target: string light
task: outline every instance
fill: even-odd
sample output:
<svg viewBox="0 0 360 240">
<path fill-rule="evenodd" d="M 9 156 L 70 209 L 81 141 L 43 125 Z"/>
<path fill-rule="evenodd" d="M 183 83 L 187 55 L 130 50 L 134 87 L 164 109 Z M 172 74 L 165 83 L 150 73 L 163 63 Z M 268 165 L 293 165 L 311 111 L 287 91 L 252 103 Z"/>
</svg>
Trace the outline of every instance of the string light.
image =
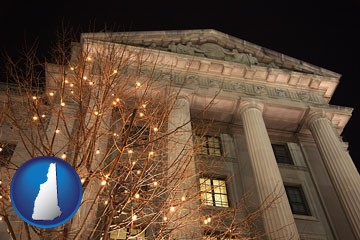
<svg viewBox="0 0 360 240">
<path fill-rule="evenodd" d="M 144 115 L 144 113 L 140 112 L 139 115 L 141 117 L 145 116 Z"/>
<path fill-rule="evenodd" d="M 93 59 L 91 57 L 87 57 L 86 59 L 87 61 L 91 61 Z"/>
<path fill-rule="evenodd" d="M 116 101 L 111 102 L 114 104 L 112 105 L 116 105 L 117 104 Z"/>
<path fill-rule="evenodd" d="M 38 118 L 39 117 L 35 116 L 33 118 L 34 121 L 38 120 Z"/>
<path fill-rule="evenodd" d="M 102 186 L 106 185 L 107 181 L 106 183 L 106 180 L 102 180 L 101 184 Z"/>
<path fill-rule="evenodd" d="M 209 224 L 211 221 L 211 217 L 208 217 L 207 220 Z"/>
<path fill-rule="evenodd" d="M 186 197 L 184 196 L 182 196 L 181 201 L 185 201 L 186 199 Z"/>
<path fill-rule="evenodd" d="M 158 182 L 156 181 L 152 183 L 154 184 L 152 185 L 157 186 L 158 184 Z"/>
<path fill-rule="evenodd" d="M 116 98 L 116 102 L 119 102 L 121 100 L 118 98 Z"/>
<path fill-rule="evenodd" d="M 3 149 L 2 146 L 1 148 L 0 146 L 0 153 Z"/>
<path fill-rule="evenodd" d="M 85 76 L 82 78 L 85 80 L 87 80 L 87 77 Z"/>
<path fill-rule="evenodd" d="M 70 87 L 74 87 L 74 84 L 72 83 L 71 82 Z"/>
<path fill-rule="evenodd" d="M 71 91 L 71 94 L 74 94 L 74 91 Z"/>
<path fill-rule="evenodd" d="M 136 200 L 137 198 L 138 200 L 140 196 L 137 192 L 135 195 Z"/>
<path fill-rule="evenodd" d="M 55 133 L 60 133 L 60 131 L 61 130 L 57 129 L 56 128 Z"/>
<path fill-rule="evenodd" d="M 85 182 L 85 178 L 81 178 L 81 183 L 84 183 Z"/>
<path fill-rule="evenodd" d="M 90 80 L 89 85 L 93 85 L 95 83 L 91 81 Z"/>
<path fill-rule="evenodd" d="M 0 221 L 4 220 L 3 219 L 2 215 L 1 217 L 0 215 Z"/>
<path fill-rule="evenodd" d="M 70 70 L 73 71 L 74 69 L 74 67 L 70 67 Z"/>
<path fill-rule="evenodd" d="M 100 154 L 100 150 L 98 150 L 100 149 L 96 150 L 95 154 L 96 152 L 96 154 Z"/>
<path fill-rule="evenodd" d="M 2 182 L 0 179 L 0 184 L 1 186 Z"/>
<path fill-rule="evenodd" d="M 208 220 L 206 218 L 204 221 L 204 224 L 208 224 Z"/>
<path fill-rule="evenodd" d="M 70 82 L 66 79 L 65 82 L 66 84 Z"/>
<path fill-rule="evenodd" d="M 175 211 L 175 207 L 173 206 L 171 206 L 170 209 L 171 212 L 174 212 Z"/>
<path fill-rule="evenodd" d="M 104 203 L 105 205 L 109 203 L 108 202 L 106 199 Z"/>
<path fill-rule="evenodd" d="M 154 152 L 152 151 L 150 152 L 149 153 L 149 157 L 150 157 L 154 155 Z"/>
<path fill-rule="evenodd" d="M 4 198 L 2 197 L 4 196 L 0 195 L 0 199 Z"/>
<path fill-rule="evenodd" d="M 97 111 L 95 111 L 94 114 L 97 115 L 100 113 Z"/>
<path fill-rule="evenodd" d="M 33 96 L 32 99 L 35 100 L 38 98 L 35 96 Z"/>
<path fill-rule="evenodd" d="M 65 107 L 64 106 L 66 105 L 65 102 L 61 102 L 61 106 Z"/>
<path fill-rule="evenodd" d="M 49 93 L 50 96 L 54 96 L 54 93 L 52 92 Z"/>
<path fill-rule="evenodd" d="M 128 151 L 129 154 L 132 154 L 133 152 L 132 148 L 131 150 L 130 148 Z"/>
<path fill-rule="evenodd" d="M 116 69 L 112 72 L 116 74 L 118 71 Z"/>
<path fill-rule="evenodd" d="M 139 87 L 141 86 L 141 83 L 140 82 L 136 82 L 136 86 Z"/>
<path fill-rule="evenodd" d="M 145 108 L 146 108 L 146 104 L 143 104 L 142 107 Z"/>
<path fill-rule="evenodd" d="M 66 159 L 66 153 L 64 152 L 61 157 L 62 159 Z"/>
<path fill-rule="evenodd" d="M 41 117 L 44 118 L 47 116 L 44 114 L 42 114 Z"/>
<path fill-rule="evenodd" d="M 163 218 L 164 221 L 167 221 L 168 219 L 165 215 Z"/>
<path fill-rule="evenodd" d="M 141 174 L 141 170 L 137 170 L 136 174 L 137 173 L 139 176 Z"/>
<path fill-rule="evenodd" d="M 154 132 L 157 132 L 159 130 L 157 129 L 159 128 L 155 127 L 153 128 Z"/>
<path fill-rule="evenodd" d="M 133 215 L 132 218 L 133 221 L 136 221 L 137 219 L 137 215 Z"/>
</svg>

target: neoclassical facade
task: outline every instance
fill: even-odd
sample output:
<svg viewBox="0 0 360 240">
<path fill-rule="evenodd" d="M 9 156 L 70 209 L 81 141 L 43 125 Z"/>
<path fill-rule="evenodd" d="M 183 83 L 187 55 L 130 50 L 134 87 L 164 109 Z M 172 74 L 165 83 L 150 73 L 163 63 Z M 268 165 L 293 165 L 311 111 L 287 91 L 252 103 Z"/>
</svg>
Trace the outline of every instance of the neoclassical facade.
<svg viewBox="0 0 360 240">
<path fill-rule="evenodd" d="M 162 82 L 172 81 L 172 85 L 180 91 L 177 107 L 169 116 L 172 128 L 183 125 L 191 119 L 192 124 L 186 128 L 200 129 L 204 122 L 208 122 L 206 136 L 202 136 L 206 143 L 194 161 L 194 171 L 201 166 L 201 162 L 208 161 L 209 165 L 221 159 L 223 167 L 217 174 L 221 178 L 200 177 L 199 181 L 212 186 L 217 185 L 225 188 L 220 191 L 214 191 L 204 196 L 206 206 L 231 208 L 245 193 L 252 192 L 254 202 L 264 202 L 270 194 L 276 191 L 281 193 L 276 203 L 262 215 L 262 226 L 269 239 L 348 239 L 360 239 L 360 179 L 359 174 L 347 150 L 347 143 L 343 142 L 340 135 L 351 116 L 352 108 L 330 105 L 329 102 L 340 80 L 339 74 L 310 64 L 214 30 L 187 30 L 185 31 L 159 31 L 116 33 L 82 33 L 80 43 L 74 44 L 74 48 L 87 44 L 105 45 L 109 43 L 115 43 L 132 51 L 145 51 L 149 56 L 143 61 L 156 62 L 155 72 Z M 189 239 L 186 234 L 180 234 L 185 239 Z"/>
</svg>

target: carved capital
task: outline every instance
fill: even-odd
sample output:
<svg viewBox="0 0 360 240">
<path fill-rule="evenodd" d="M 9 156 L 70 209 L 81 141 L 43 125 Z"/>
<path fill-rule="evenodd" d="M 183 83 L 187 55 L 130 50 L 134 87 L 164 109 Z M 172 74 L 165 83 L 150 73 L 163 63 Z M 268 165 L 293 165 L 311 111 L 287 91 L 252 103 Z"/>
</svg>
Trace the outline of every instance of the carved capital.
<svg viewBox="0 0 360 240">
<path fill-rule="evenodd" d="M 305 125 L 310 128 L 311 125 L 316 121 L 320 119 L 326 119 L 330 121 L 330 120 L 326 114 L 325 111 L 321 110 L 314 110 L 309 113 L 305 120 Z"/>
<path fill-rule="evenodd" d="M 240 101 L 239 110 L 239 114 L 241 115 L 247 110 L 251 108 L 253 108 L 257 109 L 262 113 L 264 108 L 264 104 L 254 99 L 241 99 Z"/>
</svg>

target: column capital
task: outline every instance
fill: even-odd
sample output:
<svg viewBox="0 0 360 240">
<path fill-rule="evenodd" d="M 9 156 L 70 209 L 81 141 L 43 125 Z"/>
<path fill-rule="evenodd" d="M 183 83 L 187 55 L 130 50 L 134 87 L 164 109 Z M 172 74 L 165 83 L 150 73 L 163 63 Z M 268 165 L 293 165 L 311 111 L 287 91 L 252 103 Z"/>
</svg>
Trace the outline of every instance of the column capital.
<svg viewBox="0 0 360 240">
<path fill-rule="evenodd" d="M 314 110 L 316 111 L 311 111 L 306 118 L 305 121 L 306 126 L 309 127 L 316 121 L 319 119 L 326 119 L 330 121 L 330 120 L 326 114 L 325 111 L 321 110 Z"/>
<path fill-rule="evenodd" d="M 257 109 L 262 113 L 264 108 L 264 104 L 254 99 L 242 99 L 240 100 L 239 109 L 239 114 L 241 115 L 248 109 L 253 108 Z"/>
</svg>

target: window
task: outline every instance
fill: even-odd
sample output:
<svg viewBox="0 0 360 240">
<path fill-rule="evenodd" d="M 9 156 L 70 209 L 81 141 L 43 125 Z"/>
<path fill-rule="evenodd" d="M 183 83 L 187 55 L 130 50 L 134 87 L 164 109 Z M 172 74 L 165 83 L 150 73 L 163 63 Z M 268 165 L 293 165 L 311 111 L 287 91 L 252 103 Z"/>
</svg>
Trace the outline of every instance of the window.
<svg viewBox="0 0 360 240">
<path fill-rule="evenodd" d="M 201 200 L 204 205 L 212 206 L 225 207 L 229 207 L 228 201 L 228 197 L 227 193 L 226 184 L 225 180 L 202 177 L 200 180 Z"/>
<path fill-rule="evenodd" d="M 283 144 L 272 144 L 272 146 L 277 163 L 288 164 L 293 164 L 293 162 L 288 148 L 287 145 Z"/>
<path fill-rule="evenodd" d="M 110 232 L 110 239 L 113 240 L 128 240 L 126 239 L 133 240 L 144 240 L 145 238 L 145 231 L 141 230 L 142 229 L 126 228 L 120 228 L 122 229 L 115 230 Z"/>
<path fill-rule="evenodd" d="M 12 144 L 1 142 L 0 143 L 0 166 L 6 166 L 9 162 L 14 152 L 16 145 L 17 144 Z"/>
<path fill-rule="evenodd" d="M 310 210 L 307 203 L 304 193 L 301 186 L 285 186 L 286 193 L 290 204 L 291 208 L 293 214 L 306 215 L 310 216 L 311 215 Z"/>
<path fill-rule="evenodd" d="M 220 137 L 212 136 L 204 135 L 206 136 L 197 136 L 196 138 L 197 142 L 201 144 L 201 148 L 199 150 L 199 154 L 206 155 L 216 156 L 220 156 L 222 155 L 222 151 Z"/>
</svg>

